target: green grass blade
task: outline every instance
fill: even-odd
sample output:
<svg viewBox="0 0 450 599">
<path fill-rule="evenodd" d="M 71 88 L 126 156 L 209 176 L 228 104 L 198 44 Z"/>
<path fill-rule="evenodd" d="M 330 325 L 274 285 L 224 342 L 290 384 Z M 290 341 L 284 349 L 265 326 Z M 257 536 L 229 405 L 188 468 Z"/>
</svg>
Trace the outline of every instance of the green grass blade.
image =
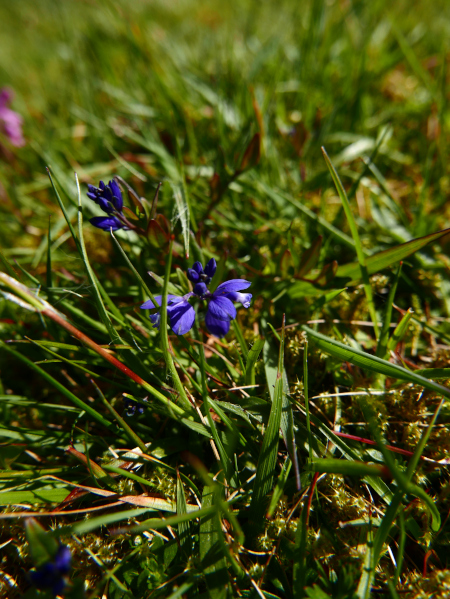
<svg viewBox="0 0 450 599">
<path fill-rule="evenodd" d="M 189 521 L 178 524 L 178 534 L 180 546 L 189 556 L 191 553 L 191 538 L 190 525 Z M 187 504 L 182 481 L 179 475 L 177 477 L 176 506 L 178 515 L 183 515 L 187 513 Z"/>
<path fill-rule="evenodd" d="M 127 437 L 140 448 L 143 453 L 147 453 L 147 448 L 145 444 L 137 434 L 133 430 L 128 424 L 117 412 L 110 404 L 94 381 L 92 381 L 96 388 L 97 392 L 106 408 L 117 422 L 124 432 Z"/>
<path fill-rule="evenodd" d="M 239 483 L 231 456 L 229 456 L 219 435 L 214 419 L 212 418 L 211 411 L 212 403 L 208 394 L 206 372 L 206 363 L 203 342 L 199 345 L 202 391 L 203 406 L 205 415 L 208 422 L 210 431 L 219 454 L 220 460 L 226 479 L 231 486 L 235 488 L 239 488 Z M 240 434 L 236 427 L 232 427 L 232 432 L 234 432 L 237 438 Z M 222 411 L 222 418 L 224 415 Z"/>
<path fill-rule="evenodd" d="M 259 456 L 250 507 L 250 518 L 255 529 L 259 529 L 265 520 L 263 519 L 267 509 L 268 497 L 272 487 L 276 467 L 279 441 L 284 389 L 283 388 L 283 375 L 284 369 L 283 365 L 284 355 L 284 317 L 283 322 L 276 381 L 268 424 L 263 440 L 261 451 Z"/>
<path fill-rule="evenodd" d="M 218 507 L 209 514 L 202 517 L 200 522 L 199 539 L 199 555 L 201 562 L 201 570 L 204 576 L 210 599 L 224 599 L 228 596 L 229 586 L 228 565 L 222 547 L 224 541 L 220 538 L 223 534 L 218 509 Z M 210 509 L 215 507 L 215 499 L 216 491 L 214 487 L 205 486 L 202 498 L 202 509 Z"/>
<path fill-rule="evenodd" d="M 105 308 L 98 286 L 96 277 L 91 267 L 84 242 L 83 231 L 83 221 L 81 195 L 78 178 L 76 174 L 75 175 L 78 197 L 78 228 L 79 248 L 80 254 L 83 260 L 93 292 L 94 298 L 100 318 L 108 331 L 110 338 L 113 343 L 121 343 L 122 341 L 112 324 L 109 316 Z"/>
<path fill-rule="evenodd" d="M 366 258 L 366 267 L 369 275 L 380 271 L 402 260 L 426 246 L 428 244 L 438 240 L 442 237 L 450 233 L 450 229 L 445 229 L 435 233 L 406 242 L 378 253 Z M 359 281 L 362 277 L 360 266 L 358 263 L 350 263 L 338 267 L 335 277 L 342 277 L 349 278 L 355 283 Z"/>
<path fill-rule="evenodd" d="M 173 195 L 174 197 L 177 215 L 180 220 L 185 251 L 185 255 L 186 259 L 189 258 L 190 227 L 190 212 L 185 189 L 177 185 L 172 185 Z"/>
<path fill-rule="evenodd" d="M 292 462 L 288 455 L 285 461 L 275 486 L 270 502 L 267 514 L 268 518 L 272 517 L 278 504 L 280 500 L 286 483 L 292 466 Z"/>
<path fill-rule="evenodd" d="M 261 188 L 262 192 L 272 198 L 277 204 L 281 204 L 286 201 L 293 205 L 302 213 L 312 220 L 318 223 L 331 234 L 347 246 L 354 248 L 355 246 L 354 240 L 350 237 L 331 224 L 322 217 L 318 215 L 296 199 L 285 193 L 271 188 L 267 185 L 261 182 L 257 185 Z"/>
<path fill-rule="evenodd" d="M 143 279 L 139 273 L 136 269 L 126 253 L 121 246 L 118 240 L 114 234 L 111 229 L 110 234 L 115 244 L 130 270 L 134 275 L 142 291 L 142 296 L 144 299 L 147 295 L 154 303 L 156 308 L 158 305 L 154 299 L 152 292 L 149 289 Z"/>
<path fill-rule="evenodd" d="M 255 385 L 255 366 L 261 352 L 264 346 L 265 339 L 259 337 L 254 343 L 247 355 L 246 367 L 245 376 L 245 385 Z"/>
<path fill-rule="evenodd" d="M 386 475 L 386 469 L 382 466 L 356 461 L 352 461 L 343 459 L 323 458 L 321 459 L 315 458 L 313 462 L 305 466 L 307 470 L 320 473 L 331 473 L 346 476 L 382 476 Z"/>
<path fill-rule="evenodd" d="M 317 332 L 302 324 L 302 329 L 313 339 L 318 347 L 327 353 L 343 361 L 348 361 L 362 368 L 401 380 L 414 383 L 441 394 L 450 399 L 450 390 L 447 388 L 404 368 L 372 355 L 343 344 Z"/>
<path fill-rule="evenodd" d="M 84 411 L 101 424 L 113 432 L 115 432 L 115 426 L 105 418 L 91 406 L 82 401 L 44 370 L 35 364 L 30 360 L 18 352 L 17 352 L 1 341 L 0 345 L 8 352 L 23 362 L 28 366 L 34 370 L 68 399 L 77 407 Z"/>
<path fill-rule="evenodd" d="M 309 397 L 308 369 L 308 342 L 306 339 L 304 343 L 303 354 L 303 371 L 304 393 L 305 403 L 306 425 L 308 434 L 309 456 L 309 461 L 311 465 L 313 462 L 313 453 L 312 438 L 310 422 Z"/>
<path fill-rule="evenodd" d="M 293 591 L 294 597 L 300 599 L 306 595 L 304 590 L 306 579 L 306 562 L 308 518 L 307 499 L 306 497 L 298 521 L 295 539 L 295 548 L 293 568 Z"/>
<path fill-rule="evenodd" d="M 284 442 L 294 465 L 295 474 L 297 483 L 297 488 L 300 489 L 300 480 L 296 444 L 294 432 L 294 427 L 292 407 L 289 397 L 289 384 L 284 366 L 282 376 L 283 382 L 282 412 L 280 426 Z M 273 403 L 278 371 L 278 352 L 276 346 L 270 339 L 266 339 L 264 347 L 264 364 L 267 383 L 272 403 Z"/>
<path fill-rule="evenodd" d="M 387 347 L 388 352 L 394 351 L 397 345 L 403 338 L 406 333 L 409 324 L 414 312 L 410 307 L 403 316 L 394 331 L 388 342 Z"/>
<path fill-rule="evenodd" d="M 369 276 L 366 264 L 366 259 L 359 235 L 357 227 L 345 190 L 335 169 L 324 148 L 321 149 L 342 203 L 355 245 L 359 265 L 369 310 L 374 327 L 375 335 L 378 339 L 379 334 L 378 329 L 378 319 L 375 308 L 372 288 L 369 280 Z"/>
<path fill-rule="evenodd" d="M 70 217 L 67 211 L 59 193 L 55 185 L 51 171 L 49 167 L 47 167 L 47 173 L 50 180 L 51 184 L 59 205 L 66 221 L 71 234 L 79 252 L 81 253 L 81 249 L 80 245 L 79 240 L 76 234 L 73 226 L 71 222 Z"/>
<path fill-rule="evenodd" d="M 392 315 L 392 309 L 396 291 L 402 268 L 402 263 L 400 263 L 397 270 L 395 277 L 390 289 L 388 297 L 386 301 L 386 307 L 381 330 L 376 351 L 376 355 L 381 358 L 385 359 L 387 355 L 387 347 L 389 336 L 389 331 Z"/>
<path fill-rule="evenodd" d="M 179 395 L 179 400 L 185 409 L 192 411 L 192 406 L 188 399 L 183 385 L 182 384 L 174 363 L 173 358 L 169 344 L 167 318 L 167 300 L 169 280 L 172 261 L 172 256 L 173 240 L 171 240 L 166 264 L 166 268 L 161 303 L 161 308 L 160 312 L 161 316 L 160 327 L 160 335 L 162 350 L 167 367 L 171 374 L 177 391 Z"/>
<path fill-rule="evenodd" d="M 370 526 L 367 532 L 366 545 L 366 550 L 362 566 L 362 571 L 356 592 L 357 599 L 369 599 L 375 574 L 373 542 L 373 532 Z"/>
<path fill-rule="evenodd" d="M 240 326 L 237 320 L 233 320 L 232 322 L 232 326 L 241 349 L 244 359 L 247 360 L 249 351 L 247 342 L 246 342 L 244 337 Z"/>
</svg>

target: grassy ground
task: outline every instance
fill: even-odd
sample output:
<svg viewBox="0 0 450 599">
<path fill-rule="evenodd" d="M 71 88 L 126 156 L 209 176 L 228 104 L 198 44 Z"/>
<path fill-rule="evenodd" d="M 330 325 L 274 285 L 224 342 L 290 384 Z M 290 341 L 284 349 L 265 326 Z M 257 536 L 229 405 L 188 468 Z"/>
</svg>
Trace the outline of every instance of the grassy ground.
<svg viewBox="0 0 450 599">
<path fill-rule="evenodd" d="M 24 116 L 27 145 L 18 150 L 0 138 L 0 242 L 2 253 L 0 316 L 0 503 L 5 509 L 0 524 L 0 594 L 6 597 L 51 597 L 53 588 L 37 591 L 26 572 L 54 561 L 59 542 L 73 552 L 65 597 L 212 597 L 346 598 L 447 596 L 450 585 L 448 456 L 450 323 L 449 238 L 438 232 L 448 227 L 449 63 L 449 7 L 447 2 L 361 1 L 191 2 L 21 0 L 0 3 L 0 78 L 17 92 L 12 107 Z M 212 258 L 219 264 L 211 289 L 230 278 L 251 280 L 252 306 L 239 309 L 228 335 L 219 340 L 207 332 L 200 307 L 195 328 L 179 337 L 163 324 L 159 333 L 139 306 L 154 293 L 187 293 L 190 285 L 183 273 L 195 262 Z M 86 185 L 119 176 L 144 199 L 140 204 L 123 188 L 128 219 L 149 234 L 118 230 L 114 237 L 88 223 L 100 210 L 86 195 Z M 143 410 L 127 416 L 130 396 Z M 156 213 L 150 208 L 160 182 Z"/>
</svg>

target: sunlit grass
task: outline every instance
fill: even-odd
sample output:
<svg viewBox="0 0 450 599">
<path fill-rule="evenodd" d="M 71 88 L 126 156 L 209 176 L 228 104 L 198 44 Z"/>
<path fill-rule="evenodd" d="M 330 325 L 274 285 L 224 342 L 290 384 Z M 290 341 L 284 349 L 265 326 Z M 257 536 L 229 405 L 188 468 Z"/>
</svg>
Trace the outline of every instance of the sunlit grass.
<svg viewBox="0 0 450 599">
<path fill-rule="evenodd" d="M 54 561 L 59 541 L 73 552 L 65 597 L 309 597 L 430 596 L 448 585 L 448 501 L 450 300 L 448 238 L 442 232 L 448 225 L 448 3 L 274 2 L 65 2 L 0 3 L 2 81 L 17 92 L 12 107 L 24 116 L 26 147 L 17 149 L 1 136 L 0 187 L 1 292 L 0 486 L 2 566 L 1 593 L 10 598 L 52 596 L 32 586 L 26 571 Z M 192 330 L 180 338 L 167 327 L 163 310 L 161 334 L 140 307 L 152 295 L 185 295 L 193 287 L 184 273 L 197 260 L 204 265 L 213 257 L 219 265 L 209 290 L 232 278 L 251 281 L 252 306 L 238 309 L 229 333 L 219 340 L 209 333 L 200 307 Z M 117 177 L 126 203 L 122 214 L 135 229 L 110 233 L 91 226 L 89 218 L 106 214 L 86 196 L 87 186 Z"/>
</svg>

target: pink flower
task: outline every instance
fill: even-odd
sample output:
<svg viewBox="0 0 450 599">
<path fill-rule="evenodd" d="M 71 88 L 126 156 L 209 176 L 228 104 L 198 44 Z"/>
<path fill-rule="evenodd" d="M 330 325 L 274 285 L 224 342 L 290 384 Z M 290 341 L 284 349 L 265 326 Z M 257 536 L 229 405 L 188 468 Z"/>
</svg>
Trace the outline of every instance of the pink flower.
<svg viewBox="0 0 450 599">
<path fill-rule="evenodd" d="M 23 118 L 16 112 L 10 109 L 9 105 L 14 95 L 13 91 L 6 87 L 5 87 L 0 90 L 0 126 L 10 141 L 12 145 L 19 147 L 24 146 L 26 142 L 23 136 L 22 129 Z"/>
</svg>

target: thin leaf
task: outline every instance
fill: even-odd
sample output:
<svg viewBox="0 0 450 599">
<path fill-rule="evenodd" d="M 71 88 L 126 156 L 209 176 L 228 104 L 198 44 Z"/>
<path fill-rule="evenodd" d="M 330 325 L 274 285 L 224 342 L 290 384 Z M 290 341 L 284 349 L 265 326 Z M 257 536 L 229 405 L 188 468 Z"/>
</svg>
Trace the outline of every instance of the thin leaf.
<svg viewBox="0 0 450 599">
<path fill-rule="evenodd" d="M 341 459 L 335 459 L 329 458 L 321 459 L 315 458 L 313 462 L 305 465 L 306 469 L 314 472 L 325 473 L 323 472 L 338 474 L 345 476 L 382 476 L 389 475 L 389 472 L 382 466 L 356 461 Z"/>
<path fill-rule="evenodd" d="M 284 205 L 286 201 L 290 203 L 312 220 L 318 223 L 326 230 L 346 245 L 352 248 L 356 247 L 351 237 L 342 232 L 327 221 L 322 217 L 318 215 L 299 201 L 287 194 L 278 190 L 273 189 L 267 185 L 260 181 L 258 183 L 258 187 L 260 187 L 260 193 L 265 194 L 272 198 L 276 203 L 278 205 Z"/>
<path fill-rule="evenodd" d="M 190 555 L 191 543 L 191 539 L 190 524 L 188 520 L 187 522 L 183 522 L 178 525 L 178 534 L 180 546 L 185 550 L 188 555 Z M 187 513 L 187 504 L 182 481 L 180 476 L 178 474 L 177 479 L 176 508 L 176 513 L 179 515 L 183 515 Z"/>
<path fill-rule="evenodd" d="M 284 355 L 284 332 L 285 322 L 283 318 L 281 341 L 279 352 L 276 380 L 273 395 L 271 410 L 258 461 L 251 502 L 250 506 L 250 510 L 252 525 L 255 529 L 260 529 L 264 522 L 263 516 L 266 512 L 269 494 L 272 489 L 273 480 L 276 467 L 280 432 L 280 428 L 283 405 L 283 375 L 284 369 L 283 365 Z"/>
<path fill-rule="evenodd" d="M 82 401 L 44 370 L 35 364 L 27 358 L 7 345 L 0 341 L 0 345 L 7 351 L 26 364 L 38 373 L 60 392 L 64 395 L 76 406 L 88 414 L 104 426 L 113 432 L 115 432 L 115 425 L 106 419 L 91 406 Z"/>
<path fill-rule="evenodd" d="M 392 285 L 391 286 L 386 303 L 386 307 L 382 327 L 380 334 L 376 351 L 377 356 L 384 359 L 387 357 L 387 346 L 389 335 L 389 330 L 392 314 L 392 309 L 396 291 L 402 268 L 402 263 L 400 263 Z"/>
<path fill-rule="evenodd" d="M 232 322 L 232 326 L 240 346 L 240 347 L 245 360 L 246 358 L 247 360 L 249 351 L 247 342 L 246 342 L 239 324 L 237 320 L 233 320 Z"/>
<path fill-rule="evenodd" d="M 186 197 L 185 192 L 183 188 L 172 184 L 172 188 L 175 201 L 177 217 L 180 219 L 181 225 L 186 259 L 189 255 L 190 227 L 190 214 L 188 202 L 186 201 Z"/>
<path fill-rule="evenodd" d="M 45 488 L 47 489 L 40 489 L 17 491 L 0 491 L 0 506 L 27 504 L 46 503 L 61 503 L 67 496 L 68 492 L 66 488 L 59 488 L 51 489 Z"/>
<path fill-rule="evenodd" d="M 261 137 L 260 133 L 256 133 L 252 138 L 247 147 L 242 158 L 240 166 L 237 172 L 242 172 L 247 169 L 255 167 L 259 163 L 261 150 Z"/>
<path fill-rule="evenodd" d="M 288 455 L 283 465 L 282 469 L 276 483 L 271 499 L 267 514 L 268 518 L 271 518 L 280 500 L 292 466 L 292 462 Z"/>
<path fill-rule="evenodd" d="M 363 283 L 369 310 L 372 320 L 376 337 L 378 337 L 378 319 L 375 308 L 372 288 L 369 280 L 369 276 L 366 264 L 366 257 L 362 246 L 357 227 L 345 190 L 335 169 L 324 148 L 322 146 L 322 152 L 328 167 L 342 203 L 355 245 L 361 276 Z"/>
<path fill-rule="evenodd" d="M 323 240 L 323 236 L 319 235 L 311 245 L 309 249 L 305 251 L 301 257 L 299 266 L 296 272 L 296 276 L 301 277 L 305 277 L 316 265 L 319 259 Z"/>
<path fill-rule="evenodd" d="M 258 338 L 253 345 L 248 353 L 247 357 L 245 375 L 245 385 L 255 385 L 255 366 L 265 342 L 264 338 Z"/>
<path fill-rule="evenodd" d="M 282 413 L 280 425 L 283 439 L 293 464 L 297 483 L 297 488 L 300 489 L 300 479 L 296 445 L 294 432 L 294 428 L 292 407 L 289 398 L 289 384 L 283 364 L 283 384 Z M 276 349 L 273 343 L 267 338 L 264 347 L 264 362 L 266 378 L 270 396 L 272 403 L 274 400 L 274 393 L 276 384 L 278 368 L 276 360 Z"/>
<path fill-rule="evenodd" d="M 113 326 L 103 303 L 101 295 L 98 286 L 96 277 L 91 267 L 84 242 L 83 231 L 83 218 L 82 211 L 81 194 L 77 175 L 75 173 L 78 197 L 78 228 L 79 250 L 87 272 L 100 318 L 107 329 L 111 340 L 114 343 L 121 343 L 122 341 Z"/>
<path fill-rule="evenodd" d="M 317 332 L 302 324 L 302 329 L 313 339 L 318 347 L 327 353 L 343 361 L 347 361 L 369 371 L 376 372 L 397 379 L 414 383 L 436 392 L 450 399 L 450 390 L 447 388 L 404 368 L 377 357 L 341 343 Z"/>
<path fill-rule="evenodd" d="M 450 228 L 448 228 L 426 236 L 418 238 L 388 249 L 366 258 L 366 267 L 369 275 L 376 273 L 402 260 L 426 246 L 428 244 L 438 240 L 446 235 L 450 234 Z M 338 267 L 335 277 L 347 277 L 351 279 L 352 283 L 357 283 L 362 277 L 359 263 L 350 263 Z"/>
<path fill-rule="evenodd" d="M 199 537 L 199 555 L 201 562 L 201 570 L 203 573 L 208 590 L 209 597 L 212 599 L 223 599 L 228 596 L 229 586 L 228 565 L 222 549 L 224 541 L 220 538 L 223 534 L 218 510 L 216 509 L 211 513 L 202 517 L 200 522 Z M 202 499 L 202 509 L 207 509 L 214 508 L 215 488 L 211 487 L 205 486 Z"/>
<path fill-rule="evenodd" d="M 408 326 L 414 312 L 410 307 L 405 313 L 398 324 L 388 342 L 387 349 L 389 352 L 394 351 L 398 343 L 400 343 L 406 333 Z"/>
</svg>

